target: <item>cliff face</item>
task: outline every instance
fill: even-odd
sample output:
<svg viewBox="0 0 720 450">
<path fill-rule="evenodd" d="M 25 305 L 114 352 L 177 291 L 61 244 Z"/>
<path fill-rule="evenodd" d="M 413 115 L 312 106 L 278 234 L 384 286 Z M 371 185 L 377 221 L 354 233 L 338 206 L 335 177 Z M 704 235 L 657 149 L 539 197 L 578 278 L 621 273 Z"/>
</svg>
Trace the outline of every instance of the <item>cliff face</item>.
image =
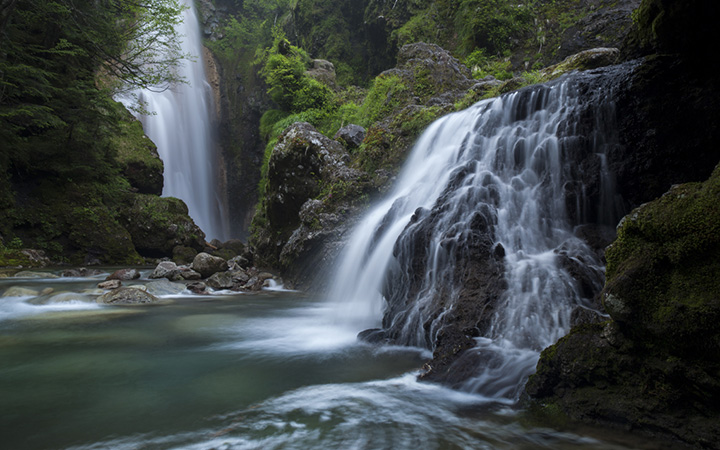
<svg viewBox="0 0 720 450">
<path fill-rule="evenodd" d="M 607 250 L 607 279 L 601 298 L 610 321 L 578 327 L 543 353 L 536 372 L 527 385 L 527 393 L 540 407 L 541 415 L 563 415 L 581 422 L 610 425 L 652 434 L 669 436 L 699 448 L 718 448 L 720 437 L 716 424 L 720 414 L 717 400 L 720 395 L 720 329 L 718 325 L 720 302 L 720 247 L 718 243 L 718 209 L 720 170 L 716 165 L 720 156 L 718 149 L 720 110 L 719 76 L 697 49 L 708 39 L 717 34 L 709 24 L 698 33 L 679 32 L 706 22 L 710 13 L 718 8 L 713 2 L 679 2 L 645 1 L 636 14 L 640 26 L 630 40 L 629 54 L 641 49 L 663 53 L 649 57 L 633 76 L 631 87 L 619 97 L 618 112 L 622 145 L 611 157 L 619 188 L 629 205 L 636 208 L 618 225 L 618 238 Z M 671 186 L 686 181 L 696 182 Z"/>
</svg>

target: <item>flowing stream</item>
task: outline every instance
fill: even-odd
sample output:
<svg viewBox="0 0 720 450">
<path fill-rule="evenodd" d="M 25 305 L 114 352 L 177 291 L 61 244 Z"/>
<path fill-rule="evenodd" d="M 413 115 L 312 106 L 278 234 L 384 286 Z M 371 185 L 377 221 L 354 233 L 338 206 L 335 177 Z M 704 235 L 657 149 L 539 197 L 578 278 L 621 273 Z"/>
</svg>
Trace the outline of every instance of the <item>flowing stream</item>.
<svg viewBox="0 0 720 450">
<path fill-rule="evenodd" d="M 212 90 L 207 80 L 203 59 L 203 50 L 199 25 L 193 0 L 182 0 L 185 6 L 184 17 L 177 30 L 183 38 L 181 46 L 183 54 L 192 55 L 193 60 L 184 60 L 177 75 L 186 81 L 161 92 L 150 89 L 134 93 L 151 114 L 139 116 L 146 134 L 157 146 L 159 154 L 164 164 L 164 182 L 163 195 L 182 199 L 188 206 L 190 216 L 206 235 L 208 240 L 217 239 L 223 241 L 229 238 L 229 223 L 218 169 L 221 165 L 219 158 L 216 140 L 215 108 Z"/>
<path fill-rule="evenodd" d="M 0 426 L 3 448 L 18 450 L 148 450 L 171 449 L 206 450 L 338 449 L 391 450 L 441 449 L 615 449 L 664 448 L 658 443 L 607 430 L 575 429 L 556 430 L 524 423 L 522 411 L 475 395 L 416 381 L 417 369 L 429 355 L 418 348 L 370 346 L 357 341 L 352 330 L 328 325 L 324 320 L 332 311 L 326 301 L 287 291 L 266 291 L 255 294 L 196 296 L 186 292 L 161 296 L 168 304 L 152 307 L 111 307 L 96 305 L 97 285 L 108 273 L 86 278 L 0 278 Z M 134 283 L 148 285 L 147 273 Z"/>
</svg>

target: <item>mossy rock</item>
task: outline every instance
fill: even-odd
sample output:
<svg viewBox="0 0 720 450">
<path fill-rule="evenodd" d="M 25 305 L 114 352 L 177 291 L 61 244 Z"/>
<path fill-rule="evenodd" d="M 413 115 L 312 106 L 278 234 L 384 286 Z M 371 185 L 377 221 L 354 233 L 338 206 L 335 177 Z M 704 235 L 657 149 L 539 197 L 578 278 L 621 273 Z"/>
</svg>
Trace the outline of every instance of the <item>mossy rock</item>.
<svg viewBox="0 0 720 450">
<path fill-rule="evenodd" d="M 171 257 L 176 246 L 190 247 L 200 252 L 204 247 L 205 235 L 189 216 L 187 207 L 183 201 L 172 197 L 159 197 L 152 195 L 144 195 L 138 194 L 130 198 L 127 205 L 120 210 L 120 221 L 128 230 L 139 253 L 146 257 Z"/>
<path fill-rule="evenodd" d="M 661 198 L 638 208 L 623 220 L 618 230 L 618 240 L 607 249 L 607 282 L 604 290 L 605 308 L 627 333 L 653 347 L 659 346 L 681 356 L 696 355 L 720 357 L 720 209 L 718 203 L 720 196 L 720 167 L 717 167 L 708 181 L 675 186 Z"/>
<path fill-rule="evenodd" d="M 131 237 L 127 230 L 120 225 L 106 207 L 99 205 L 95 206 L 78 206 L 70 208 L 66 211 L 64 219 L 67 224 L 69 247 L 74 250 L 73 255 L 70 259 L 72 263 L 80 265 L 87 264 L 113 263 L 126 264 L 141 264 L 143 261 L 136 251 Z"/>
<path fill-rule="evenodd" d="M 161 195 L 164 183 L 163 174 L 163 163 L 158 154 L 156 145 L 145 135 L 141 123 L 128 112 L 118 103 L 118 113 L 121 118 L 117 123 L 117 131 L 109 139 L 109 145 L 116 153 L 116 160 L 120 167 L 123 174 L 134 188 L 140 193 Z"/>
</svg>

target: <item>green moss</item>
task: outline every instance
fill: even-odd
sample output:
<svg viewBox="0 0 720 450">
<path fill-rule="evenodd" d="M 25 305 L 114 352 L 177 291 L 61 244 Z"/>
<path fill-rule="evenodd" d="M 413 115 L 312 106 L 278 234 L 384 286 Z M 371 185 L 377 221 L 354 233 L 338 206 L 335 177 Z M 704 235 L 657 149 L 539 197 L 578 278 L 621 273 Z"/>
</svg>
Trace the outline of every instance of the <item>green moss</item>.
<svg viewBox="0 0 720 450">
<path fill-rule="evenodd" d="M 720 196 L 720 168 L 716 168 L 709 180 L 703 183 L 691 183 L 674 187 L 662 197 L 637 209 L 625 218 L 618 232 L 618 238 L 607 251 L 607 279 L 605 294 L 621 299 L 626 311 L 622 313 L 610 304 L 609 311 L 614 318 L 630 327 L 630 332 L 649 346 L 693 354 L 703 351 L 720 355 L 720 350 L 708 337 L 720 333 L 720 265 L 720 211 L 717 207 L 717 200 Z"/>
</svg>

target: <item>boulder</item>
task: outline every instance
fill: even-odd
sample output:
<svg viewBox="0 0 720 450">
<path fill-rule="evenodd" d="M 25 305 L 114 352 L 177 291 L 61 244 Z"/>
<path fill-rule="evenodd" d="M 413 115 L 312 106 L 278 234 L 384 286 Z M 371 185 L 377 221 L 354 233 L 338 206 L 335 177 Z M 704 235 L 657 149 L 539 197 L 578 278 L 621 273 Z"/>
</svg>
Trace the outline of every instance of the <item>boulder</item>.
<svg viewBox="0 0 720 450">
<path fill-rule="evenodd" d="M 154 258 L 169 257 L 173 255 L 173 251 L 177 246 L 194 248 L 198 252 L 204 248 L 205 235 L 189 216 L 187 207 L 183 201 L 177 198 L 138 194 L 132 197 L 132 203 L 121 209 L 118 221 L 127 229 L 139 254 L 146 257 Z"/>
<path fill-rule="evenodd" d="M 5 290 L 2 297 L 23 297 L 28 296 L 33 297 L 39 295 L 39 292 L 36 290 L 20 287 L 14 286 Z"/>
<path fill-rule="evenodd" d="M 97 298 L 97 303 L 108 305 L 136 305 L 153 304 L 158 303 L 158 298 L 151 294 L 141 289 L 130 287 L 126 288 L 122 287 L 108 292 Z"/>
<path fill-rule="evenodd" d="M 71 277 L 75 278 L 90 277 L 101 274 L 102 272 L 96 269 L 90 269 L 83 267 L 73 269 L 66 269 L 61 273 L 61 277 Z"/>
<path fill-rule="evenodd" d="M 152 273 L 149 277 L 151 279 L 157 279 L 164 278 L 173 281 L 177 281 L 183 279 L 180 268 L 174 262 L 170 261 L 161 261 L 156 267 Z"/>
<path fill-rule="evenodd" d="M 172 251 L 172 259 L 175 263 L 180 264 L 190 264 L 199 251 L 191 247 L 179 246 L 174 247 Z"/>
<path fill-rule="evenodd" d="M 127 281 L 138 279 L 141 275 L 139 271 L 135 269 L 129 268 L 131 269 L 121 269 L 114 272 L 106 278 L 106 281 L 110 280 L 114 280 Z"/>
<path fill-rule="evenodd" d="M 206 294 L 207 292 L 206 288 L 206 284 L 198 281 L 199 282 L 193 282 L 188 284 L 186 287 L 188 290 L 196 294 Z"/>
<path fill-rule="evenodd" d="M 227 271 L 223 272 L 218 272 L 209 277 L 205 282 L 207 286 L 217 290 L 222 289 L 230 289 L 234 286 L 234 282 L 233 277 L 231 272 Z"/>
<path fill-rule="evenodd" d="M 31 278 L 35 279 L 48 278 L 58 278 L 58 276 L 50 273 L 45 272 L 25 271 L 22 271 L 15 273 L 14 277 L 19 278 Z"/>
<path fill-rule="evenodd" d="M 366 129 L 358 125 L 351 124 L 343 127 L 335 134 L 334 139 L 342 143 L 347 149 L 357 149 L 362 143 L 366 134 Z"/>
<path fill-rule="evenodd" d="M 226 271 L 228 270 L 228 265 L 227 261 L 219 257 L 216 257 L 204 252 L 200 252 L 194 259 L 191 268 L 195 271 L 201 274 L 204 279 L 216 273 Z"/>
<path fill-rule="evenodd" d="M 109 280 L 99 283 L 97 288 L 109 290 L 116 289 L 122 286 L 122 282 L 120 280 L 116 279 L 111 279 L 113 280 Z"/>
<path fill-rule="evenodd" d="M 161 296 L 176 295 L 182 293 L 186 288 L 185 284 L 179 283 L 174 283 L 166 279 L 161 279 L 161 280 L 149 282 L 146 285 L 147 292 L 155 296 Z"/>
</svg>

